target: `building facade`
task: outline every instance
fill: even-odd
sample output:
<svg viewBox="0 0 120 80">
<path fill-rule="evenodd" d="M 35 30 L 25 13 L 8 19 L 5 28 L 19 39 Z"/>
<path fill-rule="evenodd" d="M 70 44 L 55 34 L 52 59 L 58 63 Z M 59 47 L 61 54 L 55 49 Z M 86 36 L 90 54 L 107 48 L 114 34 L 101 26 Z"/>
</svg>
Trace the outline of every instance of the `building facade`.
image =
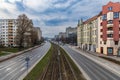
<svg viewBox="0 0 120 80">
<path fill-rule="evenodd" d="M 59 35 L 59 39 L 60 39 L 64 38 L 65 40 L 66 36 L 66 33 L 64 32 L 60 32 Z"/>
<path fill-rule="evenodd" d="M 85 50 L 94 51 L 95 53 L 96 49 L 96 48 L 98 44 L 98 32 L 97 34 L 98 30 L 97 26 L 98 24 L 98 20 L 97 19 L 100 15 L 101 14 L 97 15 L 83 22 L 83 20 L 81 20 L 78 22 L 77 33 L 77 45 L 81 48 Z"/>
<path fill-rule="evenodd" d="M 8 47 L 15 46 L 16 46 L 15 42 L 16 30 L 17 30 L 16 23 L 16 19 L 0 19 L 0 35 L 1 45 Z"/>
<path fill-rule="evenodd" d="M 16 41 L 17 37 L 16 39 L 17 32 L 17 28 L 18 30 L 17 26 L 16 22 L 17 23 L 16 21 L 18 20 L 14 19 L 0 19 L 0 46 L 10 47 L 14 47 L 18 46 L 16 43 Z M 27 30 L 24 35 L 24 44 L 23 42 L 24 47 L 29 46 L 31 46 L 31 31 L 30 33 L 31 29 L 34 29 L 36 31 L 37 35 L 38 41 L 40 41 L 42 37 L 42 32 L 39 27 L 34 27 L 32 28 Z"/>
<path fill-rule="evenodd" d="M 83 41 L 83 28 L 84 24 L 83 26 L 83 21 L 82 18 L 79 22 L 78 20 L 77 31 L 77 46 L 80 46 L 78 47 L 83 49 L 83 45 L 82 47 Z"/>
<path fill-rule="evenodd" d="M 120 55 L 120 4 L 119 2 L 113 3 L 114 2 L 109 2 L 108 4 L 103 6 L 102 9 L 102 10 L 98 15 L 91 18 L 83 22 L 84 21 L 79 21 L 77 29 L 77 43 L 80 48 L 87 50 L 95 51 L 102 54 L 109 55 Z"/>
<path fill-rule="evenodd" d="M 120 49 L 119 51 L 120 47 L 120 4 L 119 2 L 113 3 L 114 2 L 109 2 L 108 4 L 103 6 L 102 9 L 102 13 L 101 17 L 102 15 L 102 21 L 101 19 L 100 24 L 99 28 L 100 26 L 99 35 L 100 39 L 99 43 L 100 43 L 98 48 L 98 52 L 101 53 L 108 55 L 118 55 L 118 51 L 120 55 Z"/>
<path fill-rule="evenodd" d="M 72 34 L 77 34 L 77 28 L 75 27 L 76 28 L 71 27 L 67 27 L 69 28 L 66 28 L 66 37 L 68 37 Z"/>
</svg>

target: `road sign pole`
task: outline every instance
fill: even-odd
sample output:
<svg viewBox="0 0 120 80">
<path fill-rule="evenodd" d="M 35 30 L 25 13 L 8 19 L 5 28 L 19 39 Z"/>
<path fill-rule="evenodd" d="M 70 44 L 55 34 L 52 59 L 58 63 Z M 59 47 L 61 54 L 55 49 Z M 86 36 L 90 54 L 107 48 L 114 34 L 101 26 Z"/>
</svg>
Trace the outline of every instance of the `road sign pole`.
<svg viewBox="0 0 120 80">
<path fill-rule="evenodd" d="M 27 73 L 28 74 L 29 62 L 30 58 L 28 57 L 26 57 L 25 60 L 26 61 Z"/>
</svg>

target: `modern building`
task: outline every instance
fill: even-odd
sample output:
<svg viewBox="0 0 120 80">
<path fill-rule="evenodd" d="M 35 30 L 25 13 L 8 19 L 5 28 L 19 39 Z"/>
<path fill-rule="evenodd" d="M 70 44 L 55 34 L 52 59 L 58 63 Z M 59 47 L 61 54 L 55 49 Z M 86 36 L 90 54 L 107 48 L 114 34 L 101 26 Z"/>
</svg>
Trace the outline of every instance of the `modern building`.
<svg viewBox="0 0 120 80">
<path fill-rule="evenodd" d="M 99 44 L 97 52 L 102 53 L 108 55 L 117 55 L 119 51 L 119 53 L 120 55 L 120 50 L 119 50 L 120 48 L 120 4 L 119 2 L 113 3 L 114 2 L 109 2 L 108 4 L 103 6 L 102 8 L 102 12 L 100 24 L 98 27 L 100 27 L 99 34 Z"/>
<path fill-rule="evenodd" d="M 70 27 L 66 28 L 66 37 L 68 37 L 72 34 L 77 34 L 77 28 L 75 27 Z"/>
<path fill-rule="evenodd" d="M 64 38 L 65 40 L 66 36 L 66 33 L 64 32 L 60 32 L 59 35 L 59 39 L 60 39 Z"/>
<path fill-rule="evenodd" d="M 17 30 L 16 23 L 16 19 L 0 19 L 0 35 L 1 45 L 8 47 L 9 45 L 9 47 L 14 46 L 16 46 L 15 42 L 16 30 Z"/>
<path fill-rule="evenodd" d="M 59 35 L 55 35 L 54 38 L 55 41 L 59 41 Z"/>
</svg>

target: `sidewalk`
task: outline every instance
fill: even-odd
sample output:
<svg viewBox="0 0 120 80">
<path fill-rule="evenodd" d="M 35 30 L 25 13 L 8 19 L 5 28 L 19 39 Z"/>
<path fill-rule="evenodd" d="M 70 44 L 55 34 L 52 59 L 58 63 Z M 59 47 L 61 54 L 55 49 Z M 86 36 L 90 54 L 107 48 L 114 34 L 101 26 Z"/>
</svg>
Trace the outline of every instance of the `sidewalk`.
<svg viewBox="0 0 120 80">
<path fill-rule="evenodd" d="M 110 58 L 117 61 L 120 61 L 120 57 L 114 56 L 109 56 L 95 52 L 89 51 L 83 51 L 86 52 L 95 56 L 100 57 L 98 56 Z M 78 48 L 77 47 L 78 50 L 82 51 L 84 50 L 82 50 Z"/>
<path fill-rule="evenodd" d="M 68 47 L 74 50 L 84 56 L 88 58 L 93 61 L 102 66 L 106 69 L 112 72 L 113 73 L 114 73 L 120 77 L 120 65 L 114 63 L 106 60 L 94 55 L 92 55 L 89 53 L 85 51 L 79 50 L 81 49 L 76 49 L 76 47 L 70 46 Z"/>
<path fill-rule="evenodd" d="M 113 59 L 113 60 L 120 61 L 120 57 L 114 56 L 109 56 L 95 52 L 89 51 L 85 51 L 81 49 L 76 47 L 77 46 L 72 46 L 72 47 L 77 49 L 78 50 L 79 50 L 83 52 L 87 52 L 85 53 L 91 54 L 98 57 L 101 56 Z"/>
</svg>

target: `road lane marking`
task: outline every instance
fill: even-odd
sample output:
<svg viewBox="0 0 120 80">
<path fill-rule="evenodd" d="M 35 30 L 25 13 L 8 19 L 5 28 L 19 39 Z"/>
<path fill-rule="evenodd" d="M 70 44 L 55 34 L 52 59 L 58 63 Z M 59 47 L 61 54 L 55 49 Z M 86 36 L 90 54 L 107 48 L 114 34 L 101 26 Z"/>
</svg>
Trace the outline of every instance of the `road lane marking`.
<svg viewBox="0 0 120 80">
<path fill-rule="evenodd" d="M 18 69 L 19 68 L 17 68 L 13 70 L 7 74 L 3 77 L 2 78 L 1 80 L 5 80 L 6 77 Z M 26 64 L 21 64 L 23 65 L 19 65 L 22 66 Z"/>
<path fill-rule="evenodd" d="M 11 68 L 7 68 L 6 71 L 12 70 L 11 69 Z"/>
<path fill-rule="evenodd" d="M 24 67 L 19 71 L 22 71 L 26 69 L 26 67 Z"/>
</svg>

